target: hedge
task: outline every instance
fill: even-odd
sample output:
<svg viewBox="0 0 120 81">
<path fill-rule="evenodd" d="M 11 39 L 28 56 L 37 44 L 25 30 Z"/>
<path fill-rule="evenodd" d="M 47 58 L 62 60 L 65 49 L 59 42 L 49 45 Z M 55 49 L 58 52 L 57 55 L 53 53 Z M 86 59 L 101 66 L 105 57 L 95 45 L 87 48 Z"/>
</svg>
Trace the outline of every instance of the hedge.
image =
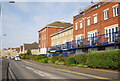
<svg viewBox="0 0 120 81">
<path fill-rule="evenodd" d="M 86 53 L 81 53 L 79 54 L 75 54 L 74 57 L 77 64 L 85 64 L 86 62 Z"/>
<path fill-rule="evenodd" d="M 119 68 L 120 58 L 120 53 L 119 55 L 120 51 L 120 50 L 111 50 L 107 51 L 103 51 L 91 52 L 87 54 L 87 58 L 86 62 L 89 67 L 96 68 L 112 69 L 118 69 Z"/>
<path fill-rule="evenodd" d="M 74 57 L 71 57 L 71 56 L 67 58 L 66 61 L 66 65 L 71 65 L 76 63 Z"/>
</svg>

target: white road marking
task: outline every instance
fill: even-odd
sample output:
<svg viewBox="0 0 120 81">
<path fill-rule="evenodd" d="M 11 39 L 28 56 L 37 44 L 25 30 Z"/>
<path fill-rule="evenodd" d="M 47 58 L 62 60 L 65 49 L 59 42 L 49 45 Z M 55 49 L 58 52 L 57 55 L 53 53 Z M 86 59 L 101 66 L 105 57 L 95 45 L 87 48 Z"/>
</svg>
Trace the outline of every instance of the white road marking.
<svg viewBox="0 0 120 81">
<path fill-rule="evenodd" d="M 35 72 L 37 74 L 42 75 L 40 76 L 44 76 L 44 75 L 36 71 L 32 71 Z"/>
<path fill-rule="evenodd" d="M 26 65 L 21 65 L 24 67 Z"/>
<path fill-rule="evenodd" d="M 53 76 L 52 75 L 45 72 L 43 72 L 39 70 L 37 71 L 39 72 L 49 76 Z"/>
<path fill-rule="evenodd" d="M 36 70 L 30 67 L 23 65 L 22 66 L 28 69 L 41 76 L 48 75 L 48 76 L 52 76 L 52 75 L 45 72 L 39 71 L 41 70 Z"/>
<path fill-rule="evenodd" d="M 27 69 L 33 70 L 33 68 L 29 67 L 26 66 Z"/>
</svg>

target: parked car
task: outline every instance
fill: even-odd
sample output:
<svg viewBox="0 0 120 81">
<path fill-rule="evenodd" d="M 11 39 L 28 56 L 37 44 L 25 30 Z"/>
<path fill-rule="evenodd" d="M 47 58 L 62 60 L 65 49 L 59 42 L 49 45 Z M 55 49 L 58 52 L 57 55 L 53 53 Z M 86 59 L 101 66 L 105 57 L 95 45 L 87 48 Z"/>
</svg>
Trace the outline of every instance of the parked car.
<svg viewBox="0 0 120 81">
<path fill-rule="evenodd" d="M 15 60 L 18 61 L 20 61 L 21 60 L 19 56 L 15 56 Z"/>
</svg>

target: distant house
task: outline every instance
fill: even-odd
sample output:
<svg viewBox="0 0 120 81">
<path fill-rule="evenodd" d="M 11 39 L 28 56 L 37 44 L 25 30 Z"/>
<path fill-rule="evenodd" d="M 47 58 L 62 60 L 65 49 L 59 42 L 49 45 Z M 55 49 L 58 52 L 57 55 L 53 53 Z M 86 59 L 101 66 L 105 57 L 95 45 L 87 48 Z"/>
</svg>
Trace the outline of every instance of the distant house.
<svg viewBox="0 0 120 81">
<path fill-rule="evenodd" d="M 0 57 L 2 54 L 1 55 L 2 49 L 0 49 Z"/>
<path fill-rule="evenodd" d="M 21 46 L 20 49 L 20 53 L 25 53 L 23 54 L 27 53 L 27 50 L 31 50 L 32 54 L 38 55 L 39 54 L 38 51 L 38 44 L 39 43 L 35 42 L 31 44 L 26 43 L 22 45 L 24 46 Z"/>
</svg>

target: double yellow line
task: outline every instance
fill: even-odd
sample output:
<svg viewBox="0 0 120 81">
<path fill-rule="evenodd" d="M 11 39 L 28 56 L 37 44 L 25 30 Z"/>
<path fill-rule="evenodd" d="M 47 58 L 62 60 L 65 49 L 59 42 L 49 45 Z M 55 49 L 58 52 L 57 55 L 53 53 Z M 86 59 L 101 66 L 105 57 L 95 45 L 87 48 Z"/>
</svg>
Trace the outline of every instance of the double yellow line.
<svg viewBox="0 0 120 81">
<path fill-rule="evenodd" d="M 42 66 L 43 67 L 55 70 L 57 70 L 65 72 L 74 73 L 75 74 L 82 75 L 90 77 L 97 79 L 104 79 L 109 80 L 110 78 L 101 77 L 93 75 L 82 73 L 72 71 L 60 69 L 50 67 Z M 33 65 L 37 65 L 38 64 L 31 63 L 27 61 L 23 60 L 22 61 Z"/>
</svg>

